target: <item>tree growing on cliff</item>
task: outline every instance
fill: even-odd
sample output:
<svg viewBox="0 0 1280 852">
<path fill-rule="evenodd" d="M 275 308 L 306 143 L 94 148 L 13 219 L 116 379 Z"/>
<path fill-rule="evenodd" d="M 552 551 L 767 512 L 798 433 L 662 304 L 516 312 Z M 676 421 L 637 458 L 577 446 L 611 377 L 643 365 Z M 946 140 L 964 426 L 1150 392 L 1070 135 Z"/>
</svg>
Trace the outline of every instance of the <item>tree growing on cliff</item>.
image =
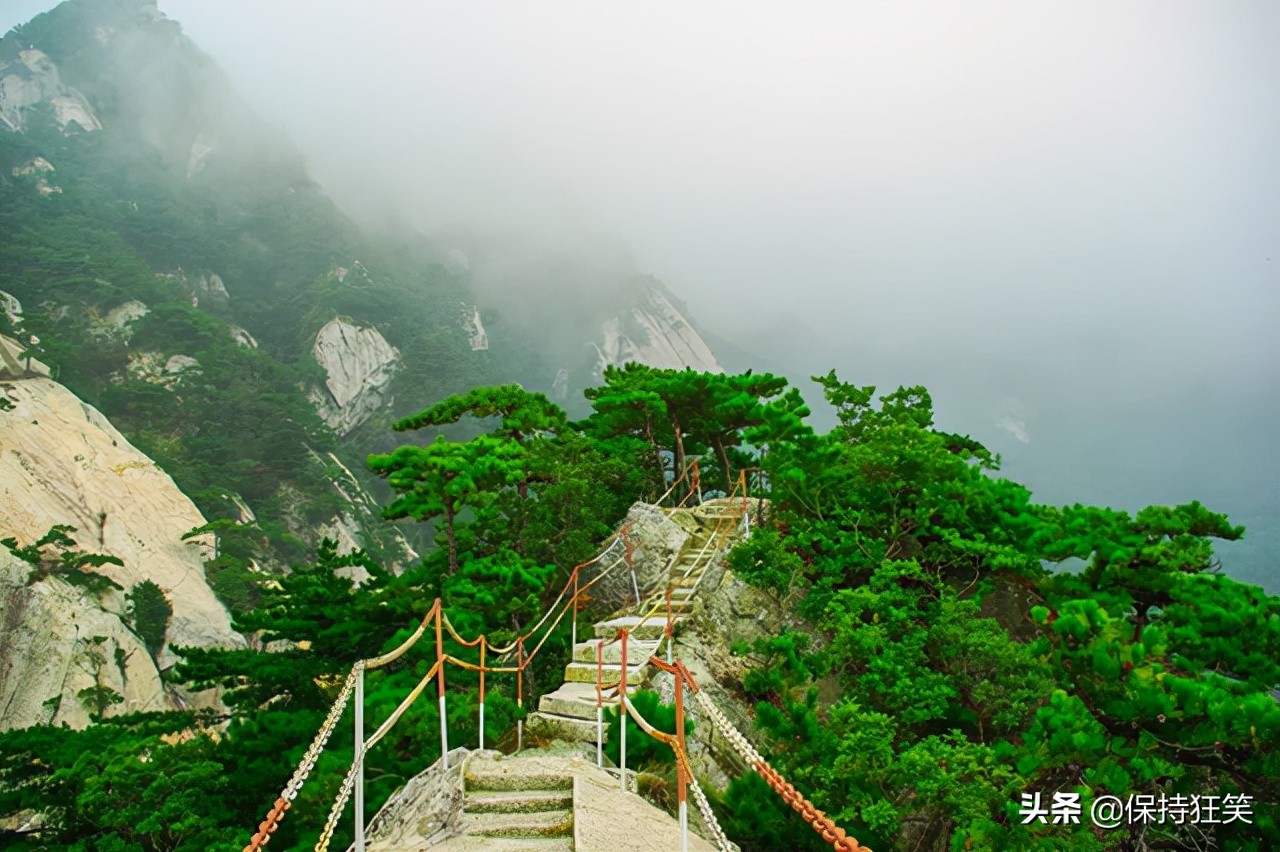
<svg viewBox="0 0 1280 852">
<path fill-rule="evenodd" d="M 140 637 L 148 651 L 154 659 L 164 645 L 166 633 L 173 614 L 172 606 L 159 586 L 151 580 L 142 580 L 127 594 L 128 608 L 127 614 L 134 632 Z"/>
</svg>

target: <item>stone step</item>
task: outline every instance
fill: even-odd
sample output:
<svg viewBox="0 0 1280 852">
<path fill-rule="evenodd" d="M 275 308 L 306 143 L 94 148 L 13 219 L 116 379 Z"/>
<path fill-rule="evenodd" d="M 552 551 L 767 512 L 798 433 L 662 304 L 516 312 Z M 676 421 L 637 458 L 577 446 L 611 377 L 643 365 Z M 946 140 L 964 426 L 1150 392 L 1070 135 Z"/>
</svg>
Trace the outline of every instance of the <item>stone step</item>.
<svg viewBox="0 0 1280 852">
<path fill-rule="evenodd" d="M 665 626 L 666 613 L 668 604 L 665 594 L 648 598 L 641 606 L 646 611 L 655 610 L 655 619 L 659 620 L 660 625 Z M 677 596 L 673 594 L 670 601 L 671 610 L 673 614 L 682 614 L 691 608 L 693 598 L 688 596 Z"/>
<path fill-rule="evenodd" d="M 532 713 L 528 718 L 526 729 L 529 735 L 572 742 L 595 742 L 597 734 L 594 706 L 590 720 L 582 718 L 539 711 Z M 605 742 L 608 738 L 607 722 L 601 732 Z"/>
<path fill-rule="evenodd" d="M 481 791 L 467 795 L 464 799 L 464 811 L 468 813 L 528 813 L 571 809 L 573 804 L 573 790 L 554 790 L 552 791 Z"/>
<path fill-rule="evenodd" d="M 597 680 L 597 667 L 594 663 L 590 664 L 573 662 L 567 666 L 565 672 L 565 680 L 571 682 L 595 684 Z M 628 662 L 626 682 L 630 685 L 642 683 L 646 677 L 646 664 L 642 662 L 636 665 L 632 665 L 629 658 Z M 615 684 L 621 679 L 621 666 L 605 664 L 599 674 L 604 684 Z M 643 660 L 648 661 L 646 656 Z"/>
<path fill-rule="evenodd" d="M 662 619 L 650 618 L 646 623 L 641 624 L 641 616 L 623 616 L 594 624 L 595 637 L 607 640 L 612 639 L 616 636 L 619 630 L 625 628 L 631 631 L 630 635 L 634 638 L 641 639 L 659 639 L 663 634 L 665 623 Z"/>
<path fill-rule="evenodd" d="M 628 639 L 628 656 L 629 662 L 634 660 L 645 659 L 654 654 L 662 640 L 636 639 Z M 582 642 L 575 645 L 572 659 L 577 662 L 589 663 L 594 665 L 596 661 L 596 642 Z M 602 650 L 602 662 L 607 665 L 620 663 L 621 655 L 621 642 L 613 642 L 604 646 Z"/>
<path fill-rule="evenodd" d="M 591 720 L 595 718 L 596 695 L 594 682 L 588 683 L 571 682 L 562 684 L 558 689 L 539 698 L 539 712 Z M 606 704 L 616 698 L 616 688 L 604 688 L 602 692 L 602 699 Z"/>
<path fill-rule="evenodd" d="M 571 834 L 566 836 L 529 838 L 487 837 L 474 836 L 459 839 L 469 844 L 466 849 L 482 849 L 488 852 L 575 852 L 574 839 Z M 397 847 L 397 852 L 403 852 L 403 847 Z M 448 848 L 464 848 L 452 846 Z"/>
<path fill-rule="evenodd" d="M 463 814 L 463 830 L 469 836 L 531 839 L 548 837 L 571 837 L 573 828 L 572 809 L 557 810 L 529 813 L 514 813 L 492 812 Z"/>
<path fill-rule="evenodd" d="M 509 758 L 500 759 L 474 760 L 468 765 L 463 787 L 468 794 L 480 791 L 547 791 L 572 789 L 572 775 L 566 772 L 550 771 L 536 763 Z"/>
</svg>

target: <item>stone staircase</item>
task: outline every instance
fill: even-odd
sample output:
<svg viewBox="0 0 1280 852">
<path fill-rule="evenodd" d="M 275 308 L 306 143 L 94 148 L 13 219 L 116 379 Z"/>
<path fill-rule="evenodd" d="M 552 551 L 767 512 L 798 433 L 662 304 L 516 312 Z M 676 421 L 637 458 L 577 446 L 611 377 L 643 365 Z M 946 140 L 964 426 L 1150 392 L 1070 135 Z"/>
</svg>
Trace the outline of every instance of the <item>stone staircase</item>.
<svg viewBox="0 0 1280 852">
<path fill-rule="evenodd" d="M 712 548 L 716 525 L 722 518 L 720 514 L 692 512 L 697 524 L 662 576 L 649 590 L 641 606 L 629 609 L 640 614 L 619 615 L 595 624 L 593 638 L 574 645 L 572 658 L 565 670 L 565 682 L 556 690 L 541 696 L 537 711 L 530 716 L 529 731 L 534 734 L 572 741 L 594 742 L 597 735 L 596 715 L 597 641 L 611 642 L 624 627 L 629 633 L 626 681 L 629 689 L 640 688 L 652 674 L 648 659 L 660 652 L 666 621 L 666 588 L 672 587 L 671 608 L 673 624 L 677 624 L 691 613 L 694 598 L 707 569 L 721 553 Z M 605 686 L 601 691 L 605 704 L 617 703 L 617 686 L 622 676 L 620 643 L 614 642 L 603 648 L 600 677 Z"/>
<path fill-rule="evenodd" d="M 462 813 L 464 846 L 468 848 L 538 852 L 560 852 L 574 849 L 574 798 L 572 773 L 547 767 L 544 762 L 509 757 L 501 760 L 479 758 L 468 761 L 464 772 Z"/>
<path fill-rule="evenodd" d="M 666 591 L 669 584 L 672 592 L 670 604 L 673 620 L 679 621 L 690 612 L 695 594 L 708 567 L 718 553 L 712 549 L 711 540 L 715 532 L 714 527 L 703 522 L 693 531 L 668 568 L 667 577 L 654 584 L 640 608 L 640 613 L 646 613 L 653 609 L 665 624 L 666 608 Z"/>
</svg>

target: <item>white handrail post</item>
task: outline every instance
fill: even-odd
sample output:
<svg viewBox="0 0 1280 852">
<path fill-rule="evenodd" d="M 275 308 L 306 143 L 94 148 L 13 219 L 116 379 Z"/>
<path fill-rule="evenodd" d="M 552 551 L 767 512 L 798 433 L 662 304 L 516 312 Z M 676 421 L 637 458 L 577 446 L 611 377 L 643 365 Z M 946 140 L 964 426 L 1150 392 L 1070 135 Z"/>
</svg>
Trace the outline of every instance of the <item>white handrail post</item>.
<svg viewBox="0 0 1280 852">
<path fill-rule="evenodd" d="M 624 627 L 621 632 L 621 658 L 619 688 L 620 749 L 620 784 L 623 792 L 627 792 L 626 773 L 626 749 L 627 709 L 626 704 L 628 632 Z"/>
<path fill-rule="evenodd" d="M 354 790 L 354 844 L 356 852 L 365 852 L 364 797 L 364 706 L 364 666 L 362 662 L 357 665 L 354 702 L 355 756 L 358 766 Z"/>
<path fill-rule="evenodd" d="M 689 838 L 687 802 L 682 800 L 679 804 L 679 819 L 681 834 L 681 844 L 682 852 L 688 852 L 689 846 Z"/>
<path fill-rule="evenodd" d="M 597 693 L 596 707 L 597 759 L 597 767 L 603 767 L 603 703 L 601 697 L 602 648 L 604 643 L 597 640 L 596 647 L 597 679 L 596 685 Z"/>
<path fill-rule="evenodd" d="M 439 695 L 439 708 L 441 739 L 442 757 L 443 765 L 446 770 L 449 768 L 448 751 L 447 719 L 446 710 L 446 699 L 444 694 Z"/>
</svg>

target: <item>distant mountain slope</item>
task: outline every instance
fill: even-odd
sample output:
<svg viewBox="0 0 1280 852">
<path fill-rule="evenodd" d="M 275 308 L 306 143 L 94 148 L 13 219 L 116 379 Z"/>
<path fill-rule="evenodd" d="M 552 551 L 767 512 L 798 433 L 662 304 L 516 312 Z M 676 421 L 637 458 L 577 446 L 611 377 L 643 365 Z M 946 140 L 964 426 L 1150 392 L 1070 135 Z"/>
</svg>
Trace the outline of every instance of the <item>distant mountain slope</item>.
<svg viewBox="0 0 1280 852">
<path fill-rule="evenodd" d="M 0 331 L 40 339 L 32 348 L 78 396 L 102 410 L 138 447 L 160 463 L 211 520 L 252 516 L 263 537 L 225 556 L 242 564 L 280 564 L 299 557 L 325 529 L 358 530 L 358 541 L 392 564 L 411 557 L 403 541 L 352 488 L 382 493 L 364 468 L 364 455 L 402 440 L 387 428 L 394 419 L 477 384 L 517 381 L 572 403 L 606 364 L 630 359 L 718 370 L 714 356 L 674 298 L 656 281 L 617 271 L 586 271 L 570 257 L 556 270 L 516 268 L 498 289 L 476 287 L 466 254 L 457 244 L 408 231 L 369 235 L 348 219 L 308 176 L 302 157 L 285 136 L 246 107 L 217 66 L 148 0 L 70 0 L 0 39 L 0 300 L 17 307 L 0 315 Z"/>
</svg>

